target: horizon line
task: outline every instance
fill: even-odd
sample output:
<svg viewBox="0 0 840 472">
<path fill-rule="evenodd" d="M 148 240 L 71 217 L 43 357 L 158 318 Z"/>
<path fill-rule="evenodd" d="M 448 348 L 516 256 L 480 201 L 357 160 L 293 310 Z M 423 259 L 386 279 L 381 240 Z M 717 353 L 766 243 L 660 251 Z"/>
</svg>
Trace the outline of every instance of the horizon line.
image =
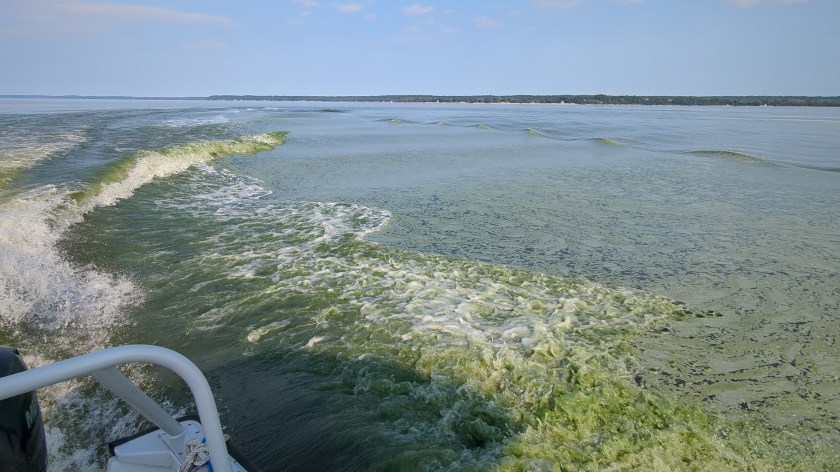
<svg viewBox="0 0 840 472">
<path fill-rule="evenodd" d="M 60 95 L 42 94 L 0 94 L 0 98 L 11 99 L 81 99 L 98 100 L 102 99 L 123 100 L 248 101 L 290 101 L 345 102 L 449 103 L 500 104 L 569 104 L 592 105 L 673 105 L 696 106 L 795 106 L 840 107 L 840 96 L 778 95 L 632 95 L 586 94 L 518 94 L 496 95 L 492 94 L 468 95 L 400 94 L 366 95 L 267 95 L 245 94 L 221 94 L 202 96 L 153 96 L 64 94 Z"/>
<path fill-rule="evenodd" d="M 40 94 L 36 93 L 22 94 L 0 94 L 1 98 L 33 98 L 37 97 L 54 98 L 136 98 L 203 99 L 214 97 L 311 97 L 316 98 L 325 97 L 348 98 L 395 97 L 553 97 L 557 96 L 580 97 L 593 97 L 597 96 L 616 97 L 687 97 L 710 98 L 724 97 L 728 98 L 739 97 L 771 97 L 775 98 L 788 97 L 829 98 L 840 98 L 840 95 L 814 95 L 792 94 L 779 95 L 775 94 L 754 94 L 750 95 L 740 94 L 644 94 L 622 93 L 548 93 L 470 94 L 440 94 L 418 93 L 358 94 L 345 95 L 325 94 L 257 94 L 249 93 L 241 94 L 221 93 L 199 96 L 159 95 L 138 95 L 116 94 L 99 95 L 87 94 Z"/>
</svg>

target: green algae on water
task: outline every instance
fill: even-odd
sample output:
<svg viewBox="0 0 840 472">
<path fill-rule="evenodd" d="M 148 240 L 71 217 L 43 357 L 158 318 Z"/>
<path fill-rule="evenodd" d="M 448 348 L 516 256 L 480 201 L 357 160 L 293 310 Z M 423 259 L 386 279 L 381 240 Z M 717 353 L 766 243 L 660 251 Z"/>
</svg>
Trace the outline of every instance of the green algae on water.
<svg viewBox="0 0 840 472">
<path fill-rule="evenodd" d="M 783 457 L 773 446 L 779 434 L 754 423 L 738 423 L 706 413 L 699 407 L 636 385 L 633 340 L 638 333 L 655 331 L 684 313 L 684 308 L 666 299 L 642 292 L 609 288 L 580 279 L 567 279 L 439 256 L 427 256 L 344 240 L 331 254 L 341 254 L 337 260 L 313 260 L 313 273 L 330 274 L 326 279 L 307 278 L 306 290 L 311 291 L 314 306 L 294 308 L 316 313 L 313 324 L 330 330 L 304 330 L 298 339 L 301 352 L 337 362 L 329 371 L 354 397 L 367 396 L 384 430 L 400 431 L 432 449 L 451 450 L 450 459 L 434 458 L 456 470 L 701 470 L 809 470 L 822 459 L 810 459 L 808 444 L 789 448 Z M 387 462 L 397 468 L 416 469 L 416 449 L 390 455 Z M 258 344 L 269 330 L 276 331 L 277 319 L 266 319 L 266 325 L 254 324 L 247 337 Z M 303 259 L 299 253 L 293 266 L 301 272 Z M 287 288 L 300 290 L 299 277 Z"/>
<path fill-rule="evenodd" d="M 618 146 L 620 144 L 619 143 L 611 139 L 603 137 L 599 137 L 595 138 L 595 140 L 603 144 L 614 146 Z"/>
<path fill-rule="evenodd" d="M 124 157 L 108 165 L 93 178 L 85 184 L 85 189 L 70 194 L 70 198 L 78 204 L 87 203 L 93 199 L 99 198 L 105 200 L 106 204 L 125 196 L 121 190 L 129 191 L 156 177 L 161 177 L 182 171 L 197 163 L 208 162 L 222 156 L 238 154 L 250 154 L 270 150 L 279 145 L 284 144 L 288 131 L 275 131 L 262 134 L 221 141 L 202 141 L 173 146 L 152 151 L 144 151 Z M 106 195 L 105 188 L 111 188 L 115 195 Z"/>
<path fill-rule="evenodd" d="M 168 253 L 172 247 L 192 247 L 180 257 L 161 256 L 156 281 L 145 283 L 167 299 L 189 291 L 192 296 L 172 307 L 197 339 L 230 339 L 245 357 L 260 358 L 281 373 L 305 374 L 330 414 L 352 425 L 335 433 L 368 455 L 373 470 L 619 470 L 837 470 L 836 454 L 752 421 L 739 421 L 705 412 L 700 406 L 648 389 L 634 379 L 640 370 L 634 343 L 638 335 L 658 332 L 673 319 L 692 319 L 685 306 L 653 294 L 456 258 L 422 254 L 378 245 L 359 238 L 387 224 L 388 212 L 351 204 L 252 200 L 231 205 L 227 199 L 202 199 L 202 205 L 190 206 L 190 217 L 210 233 L 186 234 L 177 223 L 166 232 L 138 234 L 130 223 L 121 230 L 143 239 L 136 257 Z M 173 209 L 196 196 L 177 182 L 166 182 Z M 131 202 L 149 211 L 166 210 L 134 198 Z M 240 194 L 236 187 L 225 184 L 221 189 Z"/>
<path fill-rule="evenodd" d="M 0 190 L 2 190 L 18 178 L 21 172 L 20 168 L 10 167 L 3 168 L 5 167 L 0 166 Z"/>
</svg>

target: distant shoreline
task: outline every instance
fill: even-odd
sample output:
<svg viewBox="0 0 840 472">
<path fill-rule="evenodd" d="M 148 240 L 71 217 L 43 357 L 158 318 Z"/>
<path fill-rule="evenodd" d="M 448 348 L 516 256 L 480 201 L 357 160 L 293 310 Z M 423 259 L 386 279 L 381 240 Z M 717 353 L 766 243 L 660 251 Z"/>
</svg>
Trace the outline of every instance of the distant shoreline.
<svg viewBox="0 0 840 472">
<path fill-rule="evenodd" d="M 566 104 L 589 105 L 663 105 L 686 106 L 791 106 L 814 107 L 840 107 L 840 96 L 656 96 L 610 95 L 598 94 L 596 95 L 467 95 L 459 96 L 437 95 L 392 95 L 358 96 L 237 95 L 214 95 L 203 97 L 149 97 L 115 96 L 59 95 L 0 95 L 1 98 L 62 99 L 172 100 L 258 101 L 360 102 L 429 103 L 484 103 L 507 104 Z"/>
<path fill-rule="evenodd" d="M 671 105 L 694 106 L 800 106 L 823 107 L 840 107 L 840 97 L 778 96 L 653 96 L 607 95 L 599 94 L 595 95 L 476 95 L 460 96 L 410 95 L 354 96 L 268 96 L 246 95 L 214 95 L 206 98 L 211 100 L 308 101 L 339 102 L 385 102 L 408 103 L 498 103 L 608 105 Z"/>
</svg>

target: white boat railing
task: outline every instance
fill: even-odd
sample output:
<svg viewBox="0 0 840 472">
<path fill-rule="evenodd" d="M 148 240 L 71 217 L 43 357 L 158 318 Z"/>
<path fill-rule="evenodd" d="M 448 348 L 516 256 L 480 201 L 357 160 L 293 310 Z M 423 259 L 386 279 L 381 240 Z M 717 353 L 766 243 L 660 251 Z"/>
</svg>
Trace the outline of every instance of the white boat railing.
<svg viewBox="0 0 840 472">
<path fill-rule="evenodd" d="M 94 352 L 14 374 L 0 378 L 0 400 L 75 378 L 92 375 L 111 391 L 120 397 L 168 435 L 175 438 L 185 431 L 179 423 L 118 370 L 115 366 L 132 363 L 149 363 L 167 368 L 182 378 L 188 386 L 195 400 L 197 412 L 203 427 L 213 469 L 217 472 L 232 472 L 231 465 L 214 397 L 207 381 L 200 369 L 186 357 L 170 349 L 149 345 L 125 345 Z"/>
</svg>

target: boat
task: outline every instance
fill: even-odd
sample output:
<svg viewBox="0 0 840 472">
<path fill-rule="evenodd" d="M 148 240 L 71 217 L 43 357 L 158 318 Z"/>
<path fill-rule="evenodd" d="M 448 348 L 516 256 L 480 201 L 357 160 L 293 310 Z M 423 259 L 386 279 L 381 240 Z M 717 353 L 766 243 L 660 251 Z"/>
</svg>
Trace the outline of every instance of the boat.
<svg viewBox="0 0 840 472">
<path fill-rule="evenodd" d="M 215 400 L 205 376 L 193 362 L 176 351 L 154 345 L 123 345 L 89 353 L 28 370 L 17 348 L 0 347 L 0 471 L 45 472 L 48 468 L 46 438 L 40 407 L 37 400 L 37 389 L 75 378 L 92 376 L 154 425 L 153 429 L 115 440 L 109 444 L 108 472 L 256 472 L 256 468 L 244 461 L 226 441 Z M 179 376 L 188 386 L 195 401 L 197 416 L 175 419 L 119 370 L 117 366 L 131 363 L 147 363 L 167 368 Z"/>
</svg>

